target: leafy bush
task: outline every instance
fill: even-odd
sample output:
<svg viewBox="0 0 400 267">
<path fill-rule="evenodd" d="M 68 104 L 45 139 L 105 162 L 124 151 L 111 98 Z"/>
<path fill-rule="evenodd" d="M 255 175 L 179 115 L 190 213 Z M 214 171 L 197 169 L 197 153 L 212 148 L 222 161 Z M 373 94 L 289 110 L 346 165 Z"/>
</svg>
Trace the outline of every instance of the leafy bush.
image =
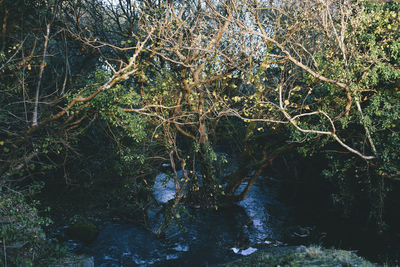
<svg viewBox="0 0 400 267">
<path fill-rule="evenodd" d="M 38 262 L 50 255 L 52 245 L 47 239 L 42 227 L 47 226 L 51 223 L 51 219 L 38 215 L 37 202 L 29 203 L 24 195 L 19 192 L 14 191 L 7 188 L 2 188 L 0 192 L 0 220 L 1 226 L 0 231 L 0 241 L 1 245 L 0 256 L 0 266 L 33 266 Z"/>
</svg>

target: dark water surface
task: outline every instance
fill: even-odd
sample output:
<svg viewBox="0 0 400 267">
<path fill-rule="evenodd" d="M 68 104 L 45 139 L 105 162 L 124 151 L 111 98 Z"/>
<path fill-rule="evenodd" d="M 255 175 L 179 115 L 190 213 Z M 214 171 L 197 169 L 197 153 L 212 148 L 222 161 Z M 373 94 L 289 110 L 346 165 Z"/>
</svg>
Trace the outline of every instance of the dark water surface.
<svg viewBox="0 0 400 267">
<path fill-rule="evenodd" d="M 233 207 L 216 210 L 212 209 L 196 209 L 188 208 L 180 212 L 180 219 L 177 224 L 170 226 L 164 238 L 159 238 L 147 229 L 134 225 L 110 223 L 104 225 L 99 234 L 98 238 L 89 246 L 83 248 L 83 252 L 94 257 L 96 266 L 180 266 L 184 265 L 207 266 L 222 263 L 252 252 L 263 246 L 279 245 L 290 223 L 289 209 L 277 200 L 277 192 L 276 187 L 265 179 L 261 179 L 252 188 L 247 198 Z M 164 186 L 156 191 L 156 198 L 166 201 L 170 199 L 173 188 L 164 182 Z M 157 213 L 155 206 L 149 213 L 150 225 L 155 229 L 162 219 Z M 157 179 L 163 179 L 160 175 Z"/>
</svg>

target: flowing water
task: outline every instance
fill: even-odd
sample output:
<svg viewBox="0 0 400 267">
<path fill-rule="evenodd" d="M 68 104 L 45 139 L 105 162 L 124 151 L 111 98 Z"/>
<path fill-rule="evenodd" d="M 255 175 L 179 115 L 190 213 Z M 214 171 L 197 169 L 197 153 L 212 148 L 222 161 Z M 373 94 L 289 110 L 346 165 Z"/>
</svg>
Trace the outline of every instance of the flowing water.
<svg viewBox="0 0 400 267">
<path fill-rule="evenodd" d="M 102 228 L 96 241 L 82 250 L 87 254 L 94 256 L 95 266 L 180 266 L 184 265 L 207 266 L 225 262 L 252 253 L 262 246 L 269 246 L 279 244 L 289 223 L 288 210 L 284 205 L 277 200 L 277 188 L 265 179 L 260 179 L 251 189 L 247 198 L 233 207 L 220 209 L 203 209 L 185 208 L 178 213 L 179 220 L 169 228 L 163 238 L 159 238 L 150 231 L 135 225 L 108 223 Z M 175 187 L 165 174 L 159 174 L 156 179 L 154 190 L 154 197 L 159 203 L 164 203 L 173 198 L 175 193 Z M 149 223 L 154 231 L 162 220 L 162 216 L 159 212 L 160 208 L 154 206 L 149 212 Z"/>
</svg>

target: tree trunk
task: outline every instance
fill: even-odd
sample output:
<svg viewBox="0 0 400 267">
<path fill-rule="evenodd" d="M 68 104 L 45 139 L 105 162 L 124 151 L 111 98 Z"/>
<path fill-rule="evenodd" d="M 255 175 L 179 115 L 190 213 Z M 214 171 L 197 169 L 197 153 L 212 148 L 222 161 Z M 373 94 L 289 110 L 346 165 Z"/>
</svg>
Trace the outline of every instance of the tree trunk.
<svg viewBox="0 0 400 267">
<path fill-rule="evenodd" d="M 248 147 L 243 151 L 240 164 L 236 172 L 230 176 L 226 190 L 227 194 L 234 197 L 232 198 L 236 201 L 240 201 L 244 199 L 250 190 L 256 179 L 260 176 L 262 172 L 267 166 L 272 165 L 273 161 L 279 156 L 289 151 L 296 146 L 294 143 L 289 144 L 284 144 L 283 146 L 279 145 L 279 146 L 273 149 L 269 149 L 266 147 L 263 148 L 263 158 L 255 162 L 250 162 L 253 155 L 252 151 Z M 239 193 L 236 198 L 235 193 L 238 187 L 247 179 L 249 175 L 253 170 L 256 170 L 255 174 L 251 177 L 245 189 L 240 193 Z M 250 146 L 249 144 L 246 145 Z"/>
<path fill-rule="evenodd" d="M 47 47 L 49 39 L 50 31 L 50 24 L 47 24 L 46 31 L 45 40 L 44 44 L 42 61 L 40 67 L 39 76 L 36 91 L 35 101 L 33 115 L 32 122 L 32 126 L 37 126 L 38 124 L 38 107 L 39 103 L 40 91 L 41 82 L 45 65 L 46 65 L 45 58 L 46 60 L 47 51 Z"/>
</svg>

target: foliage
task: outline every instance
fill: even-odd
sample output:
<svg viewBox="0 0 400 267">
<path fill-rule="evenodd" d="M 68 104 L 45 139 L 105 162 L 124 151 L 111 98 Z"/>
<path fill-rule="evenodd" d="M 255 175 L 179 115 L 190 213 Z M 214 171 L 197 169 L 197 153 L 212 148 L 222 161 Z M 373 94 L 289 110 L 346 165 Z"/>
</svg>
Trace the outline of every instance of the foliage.
<svg viewBox="0 0 400 267">
<path fill-rule="evenodd" d="M 400 73 L 398 69 L 400 59 L 397 46 L 399 42 L 400 34 L 396 31 L 400 5 L 397 3 L 362 5 L 361 15 L 351 20 L 347 39 L 352 59 L 347 66 L 339 66 L 338 62 L 344 62 L 338 57 L 331 57 L 325 64 L 330 73 L 340 75 L 349 81 L 353 96 L 360 101 L 358 111 L 338 120 L 341 130 L 350 142 L 357 142 L 361 145 L 362 136 L 356 137 L 364 131 L 356 126 L 358 121 L 371 137 L 370 146 L 371 151 L 376 150 L 377 159 L 370 163 L 363 162 L 355 159 L 348 159 L 331 155 L 330 159 L 331 163 L 330 172 L 325 173 L 339 185 L 340 193 L 336 195 L 335 200 L 341 203 L 345 208 L 361 200 L 356 196 L 368 194 L 371 212 L 370 217 L 382 230 L 384 211 L 384 199 L 388 191 L 384 180 L 394 178 L 399 175 L 400 158 L 396 151 L 400 140 L 399 129 L 400 116 L 398 82 L 400 78 Z"/>
<path fill-rule="evenodd" d="M 274 83 L 272 78 L 269 83 L 273 90 L 268 90 L 268 86 L 261 84 L 262 94 L 250 96 L 257 100 L 252 105 L 249 121 L 260 118 L 266 123 L 273 124 L 281 123 L 289 126 L 292 141 L 298 143 L 299 150 L 308 155 L 326 151 L 331 164 L 324 173 L 337 190 L 333 200 L 351 214 L 356 206 L 368 199 L 371 220 L 378 228 L 383 227 L 384 199 L 388 190 L 385 185 L 385 179 L 398 179 L 400 162 L 397 151 L 399 142 L 399 94 L 398 90 L 399 68 L 398 45 L 399 41 L 398 22 L 399 3 L 379 3 L 340 1 L 284 1 L 281 7 L 275 9 L 267 3 L 257 2 L 260 11 L 252 10 L 251 4 L 243 9 L 251 17 L 258 32 L 254 32 L 239 17 L 236 22 L 249 34 L 262 37 L 265 42 L 258 50 L 265 51 L 264 60 L 257 65 L 261 73 L 254 72 L 251 82 L 256 89 L 262 81 L 269 79 L 265 70 L 279 67 L 281 72 L 276 74 L 280 82 Z M 239 113 L 248 117 L 248 108 L 244 107 Z M 271 45 L 271 50 L 261 48 Z M 257 112 L 257 107 L 261 107 L 261 112 Z"/>
<path fill-rule="evenodd" d="M 48 217 L 39 216 L 37 208 L 38 202 L 29 203 L 22 193 L 11 190 L 6 188 L 2 188 L 0 198 L 1 238 L 1 244 L 2 246 L 0 263 L 5 266 L 7 265 L 18 266 L 34 266 L 44 255 L 49 256 L 53 251 L 50 245 L 42 228 L 52 223 Z"/>
</svg>

